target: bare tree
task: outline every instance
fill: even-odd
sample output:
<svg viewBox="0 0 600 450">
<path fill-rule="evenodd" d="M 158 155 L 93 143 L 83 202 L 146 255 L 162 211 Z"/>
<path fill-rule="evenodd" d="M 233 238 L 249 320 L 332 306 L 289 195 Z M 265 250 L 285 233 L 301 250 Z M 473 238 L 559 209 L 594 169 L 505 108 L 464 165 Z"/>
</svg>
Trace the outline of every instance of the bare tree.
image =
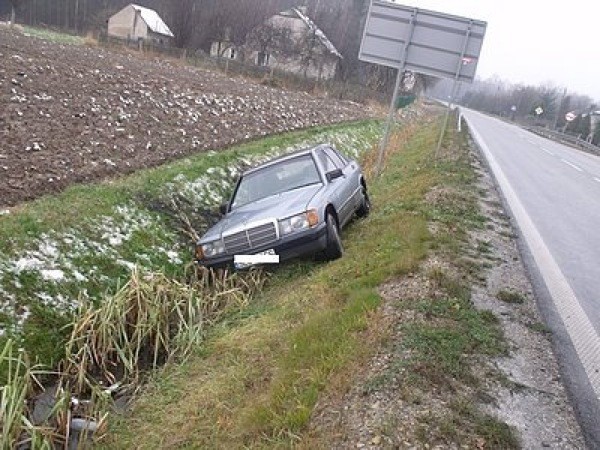
<svg viewBox="0 0 600 450">
<path fill-rule="evenodd" d="M 169 0 L 166 7 L 166 18 L 174 35 L 174 46 L 181 48 L 186 48 L 190 46 L 197 25 L 200 21 L 198 12 L 201 11 L 204 2 L 200 0 Z"/>
<path fill-rule="evenodd" d="M 16 15 L 17 11 L 21 6 L 25 4 L 26 0 L 9 0 L 11 5 L 11 17 L 10 22 L 11 24 L 15 24 L 16 20 Z"/>
<path fill-rule="evenodd" d="M 270 54 L 285 56 L 289 55 L 293 50 L 293 42 L 290 29 L 281 27 L 269 22 L 266 22 L 261 25 L 253 29 L 248 36 L 247 44 L 251 47 L 258 50 L 258 65 L 267 65 Z"/>
<path fill-rule="evenodd" d="M 300 56 L 300 62 L 304 77 L 306 78 L 308 71 L 311 67 L 311 66 L 317 68 L 320 77 L 325 58 L 325 54 L 326 50 L 316 34 L 316 29 L 308 27 L 299 38 L 295 40 L 295 52 Z"/>
</svg>

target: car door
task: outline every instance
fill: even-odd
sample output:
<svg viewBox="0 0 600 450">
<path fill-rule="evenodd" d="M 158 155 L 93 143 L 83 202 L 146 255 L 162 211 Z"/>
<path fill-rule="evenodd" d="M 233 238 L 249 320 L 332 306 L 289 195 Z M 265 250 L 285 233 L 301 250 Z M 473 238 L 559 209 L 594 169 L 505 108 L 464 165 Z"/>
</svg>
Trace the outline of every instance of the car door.
<svg viewBox="0 0 600 450">
<path fill-rule="evenodd" d="M 341 196 L 342 203 L 338 212 L 338 213 L 342 219 L 340 223 L 344 224 L 351 219 L 356 208 L 355 192 L 358 181 L 356 173 L 356 163 L 353 164 L 341 156 L 332 147 L 326 147 L 324 150 L 326 154 L 336 167 L 342 170 L 343 175 L 340 179 Z"/>
<path fill-rule="evenodd" d="M 331 181 L 325 180 L 326 184 L 326 196 L 328 200 L 334 207 L 338 215 L 338 218 L 340 222 L 340 226 L 343 225 L 345 218 L 342 214 L 343 214 L 342 208 L 345 202 L 343 176 Z M 324 148 L 319 148 L 315 153 L 324 173 L 330 172 L 338 168 L 333 161 L 325 152 Z"/>
<path fill-rule="evenodd" d="M 350 181 L 354 205 L 354 212 L 362 205 L 363 201 L 363 189 L 361 181 L 362 175 L 362 171 L 360 166 L 357 161 L 350 159 L 346 157 L 335 149 L 333 149 L 336 153 L 342 160 L 346 161 L 348 173 L 347 175 Z"/>
</svg>

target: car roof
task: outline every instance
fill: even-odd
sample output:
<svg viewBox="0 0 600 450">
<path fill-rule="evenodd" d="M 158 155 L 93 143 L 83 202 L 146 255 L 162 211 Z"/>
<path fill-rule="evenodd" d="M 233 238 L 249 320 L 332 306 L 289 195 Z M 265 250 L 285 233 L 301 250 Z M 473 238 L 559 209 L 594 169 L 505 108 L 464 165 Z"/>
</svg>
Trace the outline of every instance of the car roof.
<svg viewBox="0 0 600 450">
<path fill-rule="evenodd" d="M 308 155 L 313 153 L 319 149 L 329 147 L 331 145 L 326 143 L 322 143 L 315 146 L 305 148 L 291 152 L 281 156 L 279 156 L 250 169 L 244 171 L 242 175 L 247 175 L 252 173 L 263 168 L 288 160 L 292 159 L 299 156 Z"/>
</svg>

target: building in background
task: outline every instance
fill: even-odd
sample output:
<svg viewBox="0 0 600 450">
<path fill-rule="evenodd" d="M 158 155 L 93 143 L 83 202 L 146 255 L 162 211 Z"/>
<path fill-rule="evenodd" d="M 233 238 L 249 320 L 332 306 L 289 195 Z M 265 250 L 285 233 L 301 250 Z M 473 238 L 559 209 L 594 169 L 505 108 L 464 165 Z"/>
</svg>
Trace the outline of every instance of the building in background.
<svg viewBox="0 0 600 450">
<path fill-rule="evenodd" d="M 169 28 L 156 11 L 140 6 L 134 4 L 130 4 L 109 18 L 107 33 L 110 36 L 128 40 L 149 42 L 156 45 L 171 46 L 174 36 Z"/>
<path fill-rule="evenodd" d="M 252 31 L 249 35 L 245 53 L 256 65 L 269 67 L 303 76 L 307 78 L 321 80 L 334 78 L 339 62 L 343 57 L 327 37 L 306 14 L 306 7 L 297 7 L 277 14 L 271 17 L 263 24 Z"/>
<path fill-rule="evenodd" d="M 210 51 L 210 55 L 214 57 L 218 57 L 232 59 L 238 59 L 241 52 L 239 51 L 240 49 L 230 40 L 231 30 L 229 27 L 224 30 L 224 37 L 222 40 L 214 41 L 212 42 Z"/>
</svg>

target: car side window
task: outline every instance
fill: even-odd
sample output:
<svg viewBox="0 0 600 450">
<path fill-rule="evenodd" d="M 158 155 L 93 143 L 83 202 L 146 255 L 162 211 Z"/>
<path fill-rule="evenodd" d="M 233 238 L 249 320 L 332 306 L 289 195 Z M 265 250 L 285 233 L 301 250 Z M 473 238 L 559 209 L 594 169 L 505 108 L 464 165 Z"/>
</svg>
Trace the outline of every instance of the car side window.
<svg viewBox="0 0 600 450">
<path fill-rule="evenodd" d="M 346 165 L 350 163 L 350 159 L 338 150 L 332 147 L 333 152 L 340 157 L 340 158 L 344 163 Z"/>
<path fill-rule="evenodd" d="M 331 172 L 337 168 L 336 165 L 328 155 L 321 149 L 316 152 L 320 163 L 323 166 L 325 173 Z"/>
<path fill-rule="evenodd" d="M 325 148 L 325 152 L 334 163 L 337 168 L 343 169 L 346 165 L 346 163 L 333 149 L 329 148 Z"/>
</svg>

